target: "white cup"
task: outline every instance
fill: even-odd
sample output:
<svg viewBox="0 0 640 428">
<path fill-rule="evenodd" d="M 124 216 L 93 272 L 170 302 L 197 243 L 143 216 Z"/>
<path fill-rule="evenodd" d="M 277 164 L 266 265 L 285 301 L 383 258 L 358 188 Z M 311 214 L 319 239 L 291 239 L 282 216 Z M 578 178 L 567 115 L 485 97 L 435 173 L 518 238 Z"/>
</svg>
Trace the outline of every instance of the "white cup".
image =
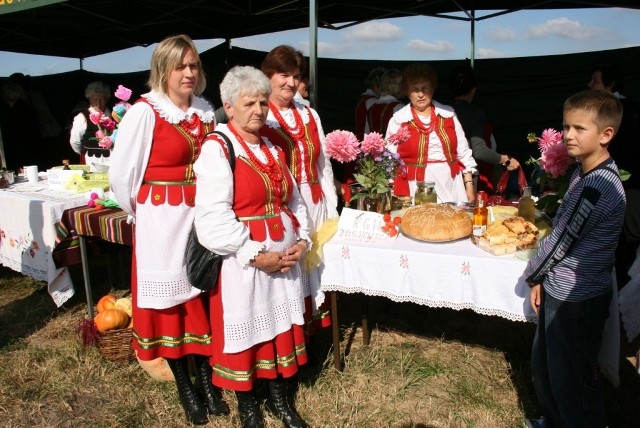
<svg viewBox="0 0 640 428">
<path fill-rule="evenodd" d="M 38 169 L 37 165 L 32 165 L 30 166 L 25 166 L 24 169 L 26 177 L 29 183 L 37 183 L 38 181 Z"/>
</svg>

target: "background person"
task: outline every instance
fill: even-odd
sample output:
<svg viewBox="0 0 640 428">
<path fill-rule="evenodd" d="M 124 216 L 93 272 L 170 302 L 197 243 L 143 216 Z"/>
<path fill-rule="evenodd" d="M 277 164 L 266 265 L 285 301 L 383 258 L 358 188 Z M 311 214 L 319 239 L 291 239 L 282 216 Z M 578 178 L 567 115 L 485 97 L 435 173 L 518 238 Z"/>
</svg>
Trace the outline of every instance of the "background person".
<svg viewBox="0 0 640 428">
<path fill-rule="evenodd" d="M 597 89 L 604 90 L 612 94 L 622 102 L 623 112 L 621 123 L 608 148 L 609 153 L 615 160 L 619 168 L 625 170 L 631 174 L 628 180 L 623 181 L 627 202 L 627 206 L 622 231 L 616 253 L 616 273 L 619 288 L 623 287 L 630 279 L 628 272 L 636 257 L 636 250 L 640 242 L 640 168 L 634 155 L 640 141 L 640 111 L 635 101 L 626 97 L 620 93 L 624 85 L 624 75 L 621 69 L 615 66 L 603 66 L 593 70 L 590 81 L 587 86 L 591 89 Z"/>
<path fill-rule="evenodd" d="M 111 91 L 108 85 L 100 81 L 96 81 L 88 84 L 85 90 L 85 98 L 89 101 L 89 106 L 74 117 L 72 127 L 70 133 L 70 144 L 75 153 L 81 155 L 81 163 L 89 165 L 92 172 L 96 170 L 92 167 L 92 163 L 109 164 L 111 150 L 99 146 L 98 141 L 95 137 L 99 127 L 90 120 L 90 115 L 101 113 L 105 116 L 110 117 L 111 113 L 107 105 L 111 95 Z"/>
<path fill-rule="evenodd" d="M 461 125 L 452 108 L 434 101 L 433 96 L 438 84 L 438 77 L 436 71 L 426 63 L 415 63 L 407 66 L 403 71 L 402 87 L 411 102 L 394 114 L 388 125 L 386 136 L 394 135 L 401 127 L 405 127 L 410 135 L 409 140 L 397 146 L 391 146 L 390 150 L 396 150 L 406 165 L 406 174 L 397 175 L 394 182 L 394 194 L 398 196 L 414 196 L 417 186 L 416 181 L 433 181 L 439 202 L 476 201 L 472 175 L 475 170 L 476 164 Z"/>
<path fill-rule="evenodd" d="M 256 379 L 267 379 L 269 394 L 267 405 L 288 427 L 303 427 L 307 426 L 288 399 L 285 380 L 296 375 L 299 366 L 307 362 L 304 328 L 305 294 L 302 286 L 300 261 L 309 244 L 309 224 L 305 205 L 297 190 L 295 180 L 287 168 L 282 150 L 272 144 L 260 131 L 266 121 L 271 84 L 262 72 L 252 67 L 238 66 L 229 71 L 220 85 L 221 98 L 229 120 L 227 124 L 218 125 L 216 130 L 225 134 L 229 139 L 236 157 L 233 171 L 227 158 L 229 152 L 222 138 L 213 134 L 203 146 L 202 154 L 195 163 L 197 183 L 195 224 L 200 241 L 205 247 L 224 256 L 219 284 L 211 296 L 212 345 L 213 349 L 212 363 L 215 368 L 213 379 L 215 385 L 236 391 L 242 427 L 263 427 L 263 421 L 254 391 Z"/>
<path fill-rule="evenodd" d="M 290 46 L 281 45 L 275 48 L 267 55 L 262 64 L 261 70 L 270 80 L 272 89 L 269 101 L 269 111 L 265 126 L 261 132 L 272 143 L 282 149 L 288 166 L 295 179 L 308 211 L 312 233 L 316 231 L 326 219 L 337 217 L 337 196 L 331 164 L 325 152 L 325 136 L 319 116 L 315 110 L 297 103 L 294 98 L 301 76 L 305 73 L 307 64 L 302 55 Z M 325 295 L 320 289 L 320 267 L 305 275 L 303 282 L 305 286 L 305 295 L 311 297 L 308 301 L 310 319 L 312 313 L 318 327 L 330 325 L 329 311 L 324 309 L 328 303 L 321 309 Z M 309 331 L 313 332 L 313 326 L 310 322 Z"/>
<path fill-rule="evenodd" d="M 152 57 L 148 92 L 130 108 L 120 123 L 118 141 L 114 151 L 109 174 L 111 187 L 121 207 L 136 223 L 135 231 L 131 290 L 133 301 L 134 335 L 133 346 L 140 360 L 151 360 L 161 357 L 165 358 L 175 377 L 180 399 L 188 420 L 196 425 L 208 423 L 207 412 L 215 415 L 228 414 L 228 406 L 222 401 L 220 391 L 212 385 L 209 358 L 211 354 L 211 329 L 209 321 L 209 295 L 191 286 L 186 275 L 185 254 L 188 235 L 195 215 L 195 177 L 193 164 L 199 155 L 204 137 L 215 125 L 212 105 L 198 96 L 205 89 L 206 80 L 196 47 L 187 35 L 179 35 L 164 39 L 156 48 Z M 193 356 L 196 383 L 192 384 L 188 367 L 188 356 Z"/>
<path fill-rule="evenodd" d="M 472 150 L 472 154 L 478 165 L 479 176 L 476 190 L 483 190 L 493 194 L 493 167 L 499 165 L 509 171 L 514 171 L 520 167 L 519 161 L 506 154 L 500 154 L 492 146 L 492 142 L 486 139 L 486 130 L 487 124 L 483 110 L 472 103 L 475 97 L 477 89 L 477 82 L 474 71 L 469 65 L 460 65 L 452 68 L 450 72 L 449 84 L 453 97 L 452 106 L 461 125 Z M 493 135 L 489 133 L 491 139 L 493 140 Z"/>
<path fill-rule="evenodd" d="M 395 69 L 390 69 L 385 72 L 382 77 L 379 86 L 378 99 L 370 99 L 366 101 L 367 109 L 367 118 L 364 131 L 364 135 L 370 132 L 377 132 L 384 136 L 389 122 L 394 113 L 404 106 L 400 99 L 403 97 L 402 84 L 402 71 Z"/>
<path fill-rule="evenodd" d="M 379 97 L 379 87 L 382 77 L 386 71 L 386 69 L 382 67 L 376 67 L 370 71 L 365 80 L 365 84 L 366 90 L 360 95 L 355 107 L 355 124 L 354 133 L 359 140 L 362 140 L 367 118 L 367 111 L 368 107 L 373 101 Z"/>
<path fill-rule="evenodd" d="M 35 112 L 24 100 L 24 90 L 22 86 L 13 80 L 7 80 L 0 88 L 0 130 L 3 140 L 4 157 L 3 161 L 8 169 L 13 170 L 17 173 L 26 165 L 38 164 L 43 154 L 42 141 Z"/>
</svg>

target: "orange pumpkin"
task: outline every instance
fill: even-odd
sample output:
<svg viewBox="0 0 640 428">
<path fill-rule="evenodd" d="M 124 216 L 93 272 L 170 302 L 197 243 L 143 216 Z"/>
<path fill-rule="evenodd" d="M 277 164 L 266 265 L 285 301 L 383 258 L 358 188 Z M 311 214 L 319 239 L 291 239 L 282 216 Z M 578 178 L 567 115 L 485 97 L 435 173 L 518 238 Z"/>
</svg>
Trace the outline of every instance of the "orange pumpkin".
<svg viewBox="0 0 640 428">
<path fill-rule="evenodd" d="M 97 308 L 97 312 L 100 313 L 108 309 L 114 309 L 115 307 L 115 303 L 117 299 L 117 296 L 110 294 L 108 294 L 104 296 L 98 301 Z"/>
<path fill-rule="evenodd" d="M 114 329 L 119 329 L 127 327 L 129 321 L 129 317 L 124 311 L 117 309 L 107 309 L 98 313 L 94 318 L 94 322 L 98 331 L 103 332 Z"/>
</svg>

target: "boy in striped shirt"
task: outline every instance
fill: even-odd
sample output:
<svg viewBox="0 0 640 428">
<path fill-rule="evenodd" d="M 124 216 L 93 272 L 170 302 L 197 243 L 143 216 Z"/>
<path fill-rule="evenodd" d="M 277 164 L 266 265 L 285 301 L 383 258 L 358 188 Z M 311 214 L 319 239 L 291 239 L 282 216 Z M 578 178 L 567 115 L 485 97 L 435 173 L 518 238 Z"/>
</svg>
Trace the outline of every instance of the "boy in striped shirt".
<svg viewBox="0 0 640 428">
<path fill-rule="evenodd" d="M 570 180 L 570 184 L 556 215 L 551 233 L 540 243 L 537 253 L 528 263 L 524 275 L 531 288 L 530 303 L 539 318 L 532 349 L 532 379 L 544 417 L 544 427 L 605 427 L 604 407 L 598 360 L 603 331 L 613 290 L 612 271 L 626 204 L 625 196 L 616 165 L 608 151 L 608 146 L 619 127 L 622 115 L 622 104 L 612 95 L 604 91 L 590 90 L 575 94 L 566 100 L 563 107 L 563 136 L 569 155 L 579 160 Z"/>
</svg>

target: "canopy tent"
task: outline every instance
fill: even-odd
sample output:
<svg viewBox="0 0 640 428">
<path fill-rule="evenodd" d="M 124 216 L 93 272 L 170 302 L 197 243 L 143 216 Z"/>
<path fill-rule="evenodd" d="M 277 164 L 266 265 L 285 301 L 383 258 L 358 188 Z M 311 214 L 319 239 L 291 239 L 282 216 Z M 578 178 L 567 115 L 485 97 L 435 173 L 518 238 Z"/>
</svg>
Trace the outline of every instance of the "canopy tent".
<svg viewBox="0 0 640 428">
<path fill-rule="evenodd" d="M 184 33 L 195 39 L 231 39 L 292 29 L 318 26 L 322 28 L 337 29 L 376 19 L 409 16 L 439 17 L 471 22 L 471 33 L 475 22 L 495 16 L 524 9 L 543 9 L 609 7 L 640 9 L 639 0 L 375 0 L 334 1 L 330 0 L 76 0 L 16 0 L 0 2 L 0 51 L 67 57 L 80 59 L 137 46 L 148 46 L 171 34 Z M 483 16 L 476 16 L 476 11 L 499 11 Z"/>
</svg>

